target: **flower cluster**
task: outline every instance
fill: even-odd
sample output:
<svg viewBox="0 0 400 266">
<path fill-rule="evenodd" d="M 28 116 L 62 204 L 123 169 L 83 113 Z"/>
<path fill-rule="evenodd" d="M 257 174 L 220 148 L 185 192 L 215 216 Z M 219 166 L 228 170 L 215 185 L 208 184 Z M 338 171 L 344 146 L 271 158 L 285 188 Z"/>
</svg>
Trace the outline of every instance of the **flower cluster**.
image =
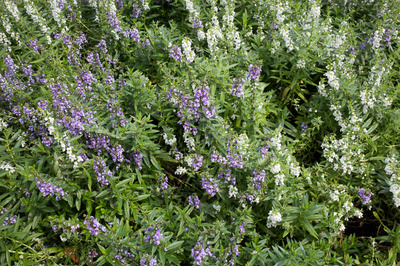
<svg viewBox="0 0 400 266">
<path fill-rule="evenodd" d="M 181 48 L 175 45 L 176 46 L 173 46 L 170 50 L 169 58 L 170 57 L 174 58 L 173 59 L 177 61 L 181 61 L 182 59 L 182 55 Z"/>
<path fill-rule="evenodd" d="M 373 194 L 373 193 L 368 190 L 367 194 L 365 194 L 365 192 L 363 188 L 361 188 L 358 193 L 359 197 L 360 195 L 361 201 L 364 205 L 369 203 L 371 201 L 370 199 Z"/>
<path fill-rule="evenodd" d="M 278 223 L 282 221 L 282 216 L 279 212 L 278 210 L 274 209 L 275 210 L 270 210 L 268 215 L 268 219 L 267 226 L 268 228 L 275 227 L 276 227 Z"/>
<path fill-rule="evenodd" d="M 100 233 L 100 230 L 105 233 L 107 232 L 107 231 L 106 227 L 101 225 L 98 221 L 97 219 L 92 216 L 89 217 L 89 218 L 84 221 L 84 224 L 88 227 L 86 227 L 89 231 L 90 234 L 96 236 Z"/>
<path fill-rule="evenodd" d="M 154 227 L 153 225 L 149 225 L 151 226 L 144 230 L 148 233 L 147 234 L 145 238 L 145 242 L 147 243 L 150 242 L 151 237 L 152 239 L 154 244 L 159 245 L 161 244 L 161 240 L 165 237 L 164 236 L 158 228 L 158 225 L 157 225 Z"/>
<path fill-rule="evenodd" d="M 0 169 L 5 171 L 9 173 L 10 174 L 14 173 L 15 171 L 14 167 L 12 167 L 9 163 L 4 161 L 0 161 Z"/>
<path fill-rule="evenodd" d="M 201 265 L 203 260 L 208 256 L 213 257 L 213 255 L 210 250 L 210 247 L 204 248 L 202 244 L 203 241 L 198 241 L 195 247 L 191 249 L 191 256 L 194 258 L 196 265 Z"/>
<path fill-rule="evenodd" d="M 195 136 L 197 133 L 197 128 L 190 126 L 189 122 L 193 119 L 193 122 L 199 122 L 202 114 L 207 118 L 216 116 L 215 107 L 211 105 L 209 91 L 210 90 L 208 86 L 202 86 L 194 89 L 194 100 L 190 100 L 190 98 L 188 95 L 184 95 L 182 91 L 179 91 L 175 88 L 171 89 L 168 94 L 168 99 L 173 103 L 178 105 L 179 109 L 177 113 L 180 120 L 178 123 L 182 125 L 182 123 L 185 133 L 192 132 Z"/>
<path fill-rule="evenodd" d="M 117 249 L 117 254 L 113 257 L 122 263 L 123 265 L 127 263 L 133 263 L 133 258 L 135 258 L 135 255 L 132 253 L 128 251 L 123 249 L 124 248 L 121 248 Z"/>
<path fill-rule="evenodd" d="M 194 51 L 191 50 L 191 40 L 186 38 L 182 41 L 182 45 L 184 53 L 188 62 L 190 63 L 194 61 L 195 55 Z"/>
<path fill-rule="evenodd" d="M 200 207 L 200 201 L 197 195 L 193 197 L 191 196 L 189 196 L 188 201 L 189 205 L 194 206 L 195 206 L 196 209 L 199 209 Z"/>
<path fill-rule="evenodd" d="M 11 224 L 15 224 L 17 221 L 17 215 L 15 215 L 11 217 L 10 217 L 7 215 L 4 220 L 3 222 L 3 226 L 5 226 Z M 2 208 L 4 209 L 0 211 L 0 215 L 1 215 L 7 212 L 7 209 L 6 208 Z"/>
<path fill-rule="evenodd" d="M 60 187 L 50 184 L 52 183 L 42 182 L 36 178 L 35 179 L 36 185 L 40 191 L 41 192 L 42 192 L 43 197 L 50 195 L 51 197 L 55 195 L 56 195 L 56 200 L 60 200 L 65 196 L 69 196 L 68 193 L 64 192 L 64 190 Z"/>
<path fill-rule="evenodd" d="M 100 159 L 101 160 L 95 160 L 93 166 L 93 168 L 95 172 L 97 175 L 97 179 L 101 186 L 105 186 L 109 185 L 109 181 L 106 177 L 110 178 L 113 177 L 113 172 L 108 169 L 107 170 L 106 164 L 104 160 Z"/>
</svg>

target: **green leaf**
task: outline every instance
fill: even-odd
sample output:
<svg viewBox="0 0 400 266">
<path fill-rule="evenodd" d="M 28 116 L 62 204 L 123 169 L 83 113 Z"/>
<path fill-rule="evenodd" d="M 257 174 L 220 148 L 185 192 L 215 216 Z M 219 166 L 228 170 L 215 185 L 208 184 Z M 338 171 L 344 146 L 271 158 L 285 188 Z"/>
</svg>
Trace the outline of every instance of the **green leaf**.
<svg viewBox="0 0 400 266">
<path fill-rule="evenodd" d="M 149 197 L 151 195 L 149 194 L 145 194 L 138 196 L 132 199 L 134 200 L 131 201 L 135 202 L 143 200 Z"/>
<path fill-rule="evenodd" d="M 182 245 L 184 241 L 177 241 L 171 244 L 166 247 L 167 248 L 167 252 L 172 251 L 174 251 L 180 248 Z"/>
<path fill-rule="evenodd" d="M 106 189 L 107 190 L 104 190 L 98 194 L 95 198 L 100 198 L 110 193 L 110 191 Z"/>
<path fill-rule="evenodd" d="M 308 219 L 304 217 L 303 216 L 300 220 L 301 225 L 310 233 L 313 237 L 318 238 L 318 234 L 317 233 L 310 223 Z"/>
<path fill-rule="evenodd" d="M 130 216 L 130 208 L 129 203 L 130 202 L 126 201 L 124 203 L 124 214 L 126 219 L 129 220 Z"/>
<path fill-rule="evenodd" d="M 168 254 L 166 254 L 166 259 L 170 262 L 171 262 L 177 265 L 180 265 L 180 262 L 177 258 L 177 257 L 171 254 L 166 253 Z"/>
<path fill-rule="evenodd" d="M 41 58 L 39 59 L 38 59 L 34 61 L 30 62 L 30 64 L 36 64 L 41 62 L 44 61 L 45 58 Z"/>
</svg>

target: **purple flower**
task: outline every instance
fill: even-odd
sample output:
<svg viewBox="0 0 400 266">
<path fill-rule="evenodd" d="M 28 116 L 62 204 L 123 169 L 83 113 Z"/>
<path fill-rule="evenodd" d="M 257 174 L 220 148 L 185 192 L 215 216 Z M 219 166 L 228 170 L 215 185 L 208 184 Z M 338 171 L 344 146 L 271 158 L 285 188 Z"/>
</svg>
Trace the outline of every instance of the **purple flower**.
<svg viewBox="0 0 400 266">
<path fill-rule="evenodd" d="M 82 34 L 82 35 L 76 38 L 74 42 L 78 45 L 79 49 L 82 49 L 82 44 L 87 43 L 87 38 L 86 40 L 85 34 Z"/>
<path fill-rule="evenodd" d="M 234 249 L 235 255 L 238 256 L 239 256 L 240 252 L 239 253 L 239 248 L 235 243 Z"/>
<path fill-rule="evenodd" d="M 202 164 L 203 157 L 201 156 L 197 156 L 196 154 L 195 158 L 192 159 L 192 167 L 193 167 L 195 171 L 197 171 L 201 168 Z"/>
<path fill-rule="evenodd" d="M 32 47 L 35 53 L 35 54 L 39 53 L 39 49 L 43 47 L 42 45 L 37 45 L 37 39 L 34 39 L 32 40 L 28 43 L 26 44 L 31 47 Z"/>
<path fill-rule="evenodd" d="M 242 222 L 242 225 L 239 226 L 239 232 L 241 233 L 245 233 L 245 227 L 244 229 L 245 222 Z"/>
<path fill-rule="evenodd" d="M 267 146 L 263 146 L 258 148 L 258 151 L 260 151 L 261 158 L 264 158 L 269 149 L 269 148 L 268 144 Z"/>
<path fill-rule="evenodd" d="M 206 191 L 206 192 L 212 196 L 215 196 L 216 193 L 219 192 L 218 184 L 214 181 L 209 181 L 204 178 L 202 178 L 202 186 Z"/>
<path fill-rule="evenodd" d="M 133 6 L 132 17 L 137 18 L 138 18 L 141 13 L 142 13 L 141 9 L 140 9 L 135 5 L 137 4 L 133 4 Z"/>
<path fill-rule="evenodd" d="M 133 156 L 134 160 L 136 163 L 140 171 L 141 169 L 142 171 L 142 167 L 141 163 L 143 158 L 143 155 L 139 152 L 133 152 Z"/>
<path fill-rule="evenodd" d="M 105 54 L 106 54 L 108 50 L 107 51 L 107 46 L 105 40 L 101 40 L 97 46 L 96 47 L 101 49 L 102 53 Z"/>
<path fill-rule="evenodd" d="M 156 230 L 155 234 L 153 236 L 153 241 L 156 245 L 160 245 L 161 241 L 160 243 L 160 240 L 163 239 L 163 234 L 161 234 L 160 230 Z"/>
<path fill-rule="evenodd" d="M 36 181 L 36 185 L 42 193 L 43 197 L 48 196 L 48 195 L 52 196 L 56 195 L 56 199 L 57 201 L 61 199 L 65 196 L 68 196 L 68 193 L 64 192 L 62 188 L 55 186 L 54 187 L 51 183 L 41 182 L 36 178 L 35 181 Z"/>
<path fill-rule="evenodd" d="M 177 61 L 181 61 L 182 59 L 182 57 L 181 48 L 175 45 L 176 46 L 173 46 L 170 50 L 169 58 L 170 57 L 171 57 Z"/>
<path fill-rule="evenodd" d="M 214 151 L 211 155 L 211 161 L 214 162 L 218 159 L 218 157 L 216 153 Z"/>
<path fill-rule="evenodd" d="M 239 80 L 239 81 L 235 78 L 233 78 L 232 83 L 232 90 L 230 94 L 239 97 L 244 98 L 243 85 L 243 83 L 246 81 L 243 79 Z"/>
<path fill-rule="evenodd" d="M 157 261 L 156 260 L 152 258 L 151 260 L 150 258 L 149 265 L 149 266 L 153 266 L 158 265 Z"/>
<path fill-rule="evenodd" d="M 193 22 L 193 28 L 198 28 L 202 27 L 202 21 L 200 20 L 194 19 Z"/>
<path fill-rule="evenodd" d="M 104 232 L 107 232 L 107 229 L 99 223 L 97 219 L 92 216 L 90 216 L 89 219 L 85 220 L 84 223 L 86 226 L 87 224 L 87 229 L 88 229 L 91 235 L 93 235 L 97 236 L 100 232 L 100 230 Z"/>
<path fill-rule="evenodd" d="M 359 197 L 360 195 L 361 201 L 364 205 L 370 202 L 370 199 L 372 195 L 374 195 L 368 188 L 367 193 L 366 195 L 365 192 L 363 188 L 361 188 L 358 193 Z"/>
<path fill-rule="evenodd" d="M 142 47 L 144 47 L 150 45 L 150 43 L 149 39 L 147 39 L 143 42 L 142 43 Z"/>
<path fill-rule="evenodd" d="M 249 72 L 247 76 L 246 75 L 246 79 L 252 79 L 256 81 L 258 81 L 260 72 L 261 72 L 261 66 L 257 66 L 252 64 L 250 64 L 249 68 Z"/>
<path fill-rule="evenodd" d="M 109 170 L 107 170 L 106 166 L 105 161 L 101 159 L 102 160 L 94 161 L 93 169 L 97 175 L 97 179 L 101 186 L 105 186 L 109 185 L 109 182 L 107 178 L 105 177 L 108 176 L 109 178 L 113 177 L 113 173 Z"/>
<path fill-rule="evenodd" d="M 122 30 L 120 26 L 119 25 L 119 21 L 117 17 L 116 18 L 116 13 L 114 12 L 106 12 L 107 16 L 108 15 L 110 26 L 114 28 L 116 32 L 121 32 Z"/>
<path fill-rule="evenodd" d="M 161 188 L 161 190 L 164 190 L 168 188 L 168 177 L 165 177 L 165 179 L 161 178 L 160 177 L 159 181 L 162 181 Z"/>
<path fill-rule="evenodd" d="M 118 9 L 121 9 L 124 5 L 124 1 L 122 0 L 116 0 L 117 5 Z"/>
<path fill-rule="evenodd" d="M 190 195 L 188 201 L 189 205 L 194 206 L 195 206 L 196 209 L 199 209 L 200 207 L 200 201 L 197 195 L 193 197 L 191 196 Z"/>
<path fill-rule="evenodd" d="M 132 30 L 132 29 L 127 30 L 123 32 L 124 37 L 128 38 L 132 38 L 134 41 L 139 42 L 140 38 L 140 36 L 139 32 L 136 27 L 135 29 Z"/>
<path fill-rule="evenodd" d="M 300 131 L 303 133 L 307 131 L 308 125 L 303 122 L 301 125 L 302 130 Z"/>
</svg>

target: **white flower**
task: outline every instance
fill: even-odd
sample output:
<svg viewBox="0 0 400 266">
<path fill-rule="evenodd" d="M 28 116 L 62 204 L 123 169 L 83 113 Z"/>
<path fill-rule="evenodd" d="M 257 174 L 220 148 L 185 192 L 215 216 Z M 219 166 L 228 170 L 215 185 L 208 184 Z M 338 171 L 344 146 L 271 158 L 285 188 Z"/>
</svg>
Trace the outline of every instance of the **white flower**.
<svg viewBox="0 0 400 266">
<path fill-rule="evenodd" d="M 354 216 L 358 217 L 360 220 L 363 216 L 363 215 L 361 211 L 360 210 L 356 210 L 354 214 Z"/>
<path fill-rule="evenodd" d="M 278 210 L 274 209 L 276 210 L 270 210 L 269 212 L 267 226 L 268 228 L 275 227 L 278 225 L 276 224 L 282 221 L 282 217 Z"/>
<path fill-rule="evenodd" d="M 178 167 L 175 173 L 177 175 L 182 175 L 186 173 L 186 168 L 184 167 Z"/>
<path fill-rule="evenodd" d="M 342 221 L 341 224 L 339 228 L 339 232 L 340 231 L 344 232 L 345 231 L 345 227 Z"/>
<path fill-rule="evenodd" d="M 203 30 L 199 29 L 197 33 L 198 35 L 198 40 L 200 40 L 200 41 L 204 39 L 205 39 L 206 36 Z"/>
<path fill-rule="evenodd" d="M 213 205 L 213 207 L 218 213 L 221 209 L 221 206 L 219 205 Z"/>
<path fill-rule="evenodd" d="M 191 40 L 187 38 L 184 38 L 182 42 L 183 51 L 186 56 L 187 61 L 190 63 L 194 61 L 195 54 L 194 51 L 191 50 Z"/>
<path fill-rule="evenodd" d="M 339 201 L 339 192 L 337 190 L 333 190 L 335 191 L 330 192 L 330 195 L 331 201 L 335 202 L 333 201 Z"/>
<path fill-rule="evenodd" d="M 9 163 L 2 161 L 0 161 L 0 169 L 6 171 L 10 174 L 14 173 L 15 171 L 15 170 Z"/>
<path fill-rule="evenodd" d="M 236 197 L 238 193 L 238 189 L 232 185 L 230 185 L 229 188 L 229 192 L 228 197 L 231 198 L 232 196 L 236 198 Z"/>
<path fill-rule="evenodd" d="M 291 167 L 290 171 L 291 173 L 291 174 L 295 175 L 297 177 L 301 176 L 300 175 L 300 166 L 295 167 L 292 162 Z"/>
<path fill-rule="evenodd" d="M 284 185 L 284 174 L 279 174 L 275 176 L 275 182 L 276 186 Z"/>
<path fill-rule="evenodd" d="M 9 12 L 12 14 L 16 21 L 19 21 L 20 18 L 19 17 L 20 13 L 17 7 L 13 2 L 9 0 L 5 0 L 4 2 Z"/>
<path fill-rule="evenodd" d="M 271 168 L 271 170 L 270 168 L 271 173 L 276 174 L 280 172 L 281 170 L 280 165 L 279 163 L 275 163 Z"/>
<path fill-rule="evenodd" d="M 299 59 L 297 62 L 296 68 L 297 67 L 298 69 L 302 69 L 305 68 L 305 61 L 303 59 Z"/>
<path fill-rule="evenodd" d="M 343 206 L 343 208 L 347 211 L 345 212 L 349 212 L 351 209 L 352 206 L 353 208 L 353 203 L 352 203 L 348 201 L 346 201 Z"/>
<path fill-rule="evenodd" d="M 173 137 L 170 139 L 168 139 L 168 135 L 165 133 L 164 132 L 163 137 L 164 139 L 166 144 L 168 145 L 172 145 L 171 146 L 175 144 L 177 140 L 174 134 Z"/>
</svg>

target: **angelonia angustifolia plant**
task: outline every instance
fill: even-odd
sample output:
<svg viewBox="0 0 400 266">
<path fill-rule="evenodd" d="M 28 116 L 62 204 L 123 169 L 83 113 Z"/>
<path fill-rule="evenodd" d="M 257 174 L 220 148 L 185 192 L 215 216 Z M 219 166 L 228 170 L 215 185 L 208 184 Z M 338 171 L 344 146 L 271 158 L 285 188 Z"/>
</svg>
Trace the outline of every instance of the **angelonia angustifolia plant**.
<svg viewBox="0 0 400 266">
<path fill-rule="evenodd" d="M 400 116 L 400 49 L 400 2 L 377 0 L 311 0 L 303 1 L 264 0 L 260 1 L 206 0 L 3 0 L 0 5 L 0 263 L 6 265 L 380 265 L 395 265 L 399 260 L 400 242 L 400 152 L 399 148 Z"/>
</svg>

